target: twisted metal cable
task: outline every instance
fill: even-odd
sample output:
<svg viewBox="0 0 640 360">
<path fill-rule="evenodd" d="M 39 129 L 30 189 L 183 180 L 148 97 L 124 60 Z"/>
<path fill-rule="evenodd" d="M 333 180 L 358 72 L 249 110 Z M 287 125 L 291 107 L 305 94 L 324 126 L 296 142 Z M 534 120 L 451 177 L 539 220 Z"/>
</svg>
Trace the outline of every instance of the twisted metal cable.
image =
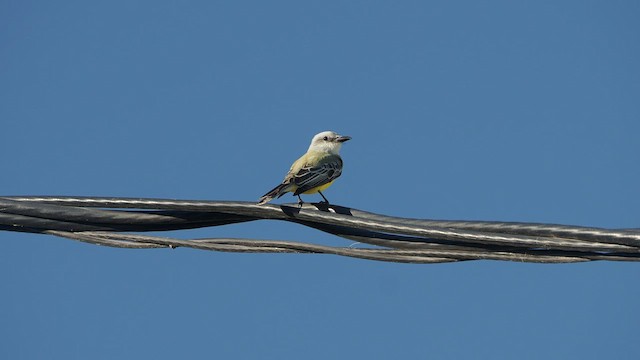
<svg viewBox="0 0 640 360">
<path fill-rule="evenodd" d="M 335 205 L 328 205 L 323 203 L 298 205 L 261 205 L 245 202 L 89 197 L 14 196 L 0 198 L 0 229 L 50 234 L 108 246 L 143 248 L 152 247 L 189 247 L 216 251 L 322 253 L 384 261 L 423 263 L 446 262 L 481 259 L 539 262 L 573 262 L 597 260 L 640 261 L 640 231 L 633 229 L 616 230 L 548 224 L 472 221 L 451 221 L 410 219 L 381 215 Z M 217 239 L 183 240 L 117 233 L 188 229 L 266 219 L 294 222 L 361 243 L 383 247 L 374 249 L 329 247 L 299 242 L 243 239 Z"/>
</svg>

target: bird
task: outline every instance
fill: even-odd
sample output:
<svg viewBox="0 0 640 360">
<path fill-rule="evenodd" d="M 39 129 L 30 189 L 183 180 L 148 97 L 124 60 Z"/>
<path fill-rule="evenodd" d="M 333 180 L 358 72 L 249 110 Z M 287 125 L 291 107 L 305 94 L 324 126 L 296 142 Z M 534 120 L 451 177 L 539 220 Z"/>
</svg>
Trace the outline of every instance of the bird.
<svg viewBox="0 0 640 360">
<path fill-rule="evenodd" d="M 264 195 L 258 201 L 258 205 L 265 204 L 274 199 L 280 197 L 289 192 L 293 192 L 293 195 L 298 197 L 300 206 L 303 204 L 300 194 L 308 194 L 319 193 L 327 205 L 329 202 L 322 192 L 327 188 L 342 174 L 343 162 L 339 154 L 342 144 L 352 138 L 349 136 L 343 136 L 331 131 L 324 131 L 315 135 L 312 140 L 307 152 L 294 162 L 281 184 L 280 184 Z"/>
</svg>

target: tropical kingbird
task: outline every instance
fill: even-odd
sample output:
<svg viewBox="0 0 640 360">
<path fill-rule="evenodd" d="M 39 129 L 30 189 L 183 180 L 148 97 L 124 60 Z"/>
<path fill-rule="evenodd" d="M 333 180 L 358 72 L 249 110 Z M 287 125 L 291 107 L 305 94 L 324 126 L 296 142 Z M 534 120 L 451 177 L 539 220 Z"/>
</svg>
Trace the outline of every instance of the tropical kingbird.
<svg viewBox="0 0 640 360">
<path fill-rule="evenodd" d="M 293 195 L 297 196 L 301 205 L 302 201 L 300 194 L 306 194 L 319 193 L 328 205 L 328 201 L 321 191 L 327 188 L 341 175 L 343 162 L 339 154 L 342 143 L 351 139 L 349 136 L 343 136 L 331 131 L 324 131 L 314 136 L 306 153 L 294 162 L 281 184 L 277 186 L 260 198 L 258 204 L 264 204 L 289 192 L 293 192 Z"/>
</svg>

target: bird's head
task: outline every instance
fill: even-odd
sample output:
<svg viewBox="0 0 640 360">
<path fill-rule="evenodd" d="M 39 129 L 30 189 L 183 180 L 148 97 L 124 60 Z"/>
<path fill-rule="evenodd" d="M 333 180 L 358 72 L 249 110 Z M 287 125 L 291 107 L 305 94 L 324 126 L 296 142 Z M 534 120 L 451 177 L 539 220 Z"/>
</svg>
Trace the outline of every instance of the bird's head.
<svg viewBox="0 0 640 360">
<path fill-rule="evenodd" d="M 327 152 L 331 154 L 338 154 L 343 143 L 351 139 L 351 137 L 347 136 L 342 136 L 332 131 L 325 131 L 320 133 L 319 133 L 314 136 L 309 147 L 309 151 L 314 151 Z"/>
</svg>

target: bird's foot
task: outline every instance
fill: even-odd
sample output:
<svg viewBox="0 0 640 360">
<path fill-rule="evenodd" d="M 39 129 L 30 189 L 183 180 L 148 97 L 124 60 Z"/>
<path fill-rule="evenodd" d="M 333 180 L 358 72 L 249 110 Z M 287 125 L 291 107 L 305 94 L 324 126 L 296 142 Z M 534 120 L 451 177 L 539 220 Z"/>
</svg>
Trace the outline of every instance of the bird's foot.
<svg viewBox="0 0 640 360">
<path fill-rule="evenodd" d="M 322 204 L 328 205 L 327 206 L 329 205 L 329 201 L 328 200 L 322 193 L 323 192 L 318 191 L 319 195 L 320 194 L 324 201 L 319 202 Z"/>
</svg>

